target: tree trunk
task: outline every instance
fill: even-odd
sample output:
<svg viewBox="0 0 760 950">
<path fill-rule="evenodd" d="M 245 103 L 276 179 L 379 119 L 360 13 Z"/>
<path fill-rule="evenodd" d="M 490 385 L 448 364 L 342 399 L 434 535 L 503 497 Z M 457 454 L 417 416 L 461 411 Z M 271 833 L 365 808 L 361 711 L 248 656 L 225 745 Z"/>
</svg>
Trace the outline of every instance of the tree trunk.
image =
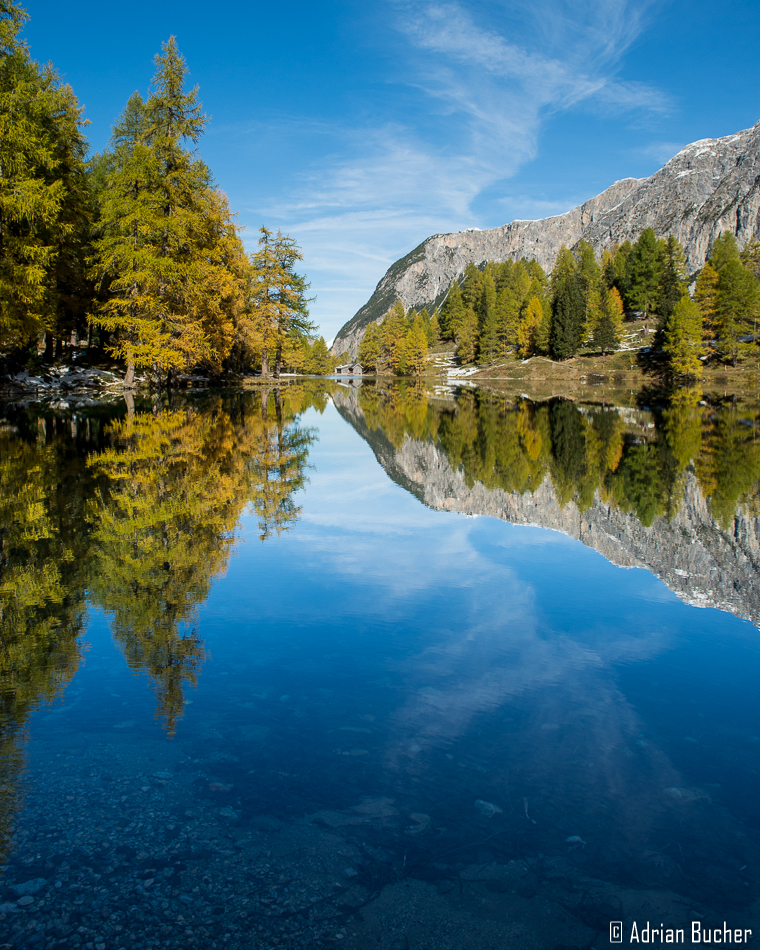
<svg viewBox="0 0 760 950">
<path fill-rule="evenodd" d="M 280 430 L 280 434 L 281 436 L 282 422 L 282 409 L 280 395 L 280 391 L 278 387 L 274 393 L 276 415 L 278 426 Z"/>
<path fill-rule="evenodd" d="M 261 375 L 262 378 L 269 378 L 269 371 L 268 354 L 265 349 L 262 354 L 262 358 Z"/>
<path fill-rule="evenodd" d="M 278 341 L 276 352 L 274 377 L 279 380 L 280 376 L 282 359 L 282 345 L 280 341 Z"/>
<path fill-rule="evenodd" d="M 126 390 L 134 390 L 134 364 L 133 359 L 130 355 L 128 362 L 127 369 L 123 384 L 123 388 Z"/>
</svg>

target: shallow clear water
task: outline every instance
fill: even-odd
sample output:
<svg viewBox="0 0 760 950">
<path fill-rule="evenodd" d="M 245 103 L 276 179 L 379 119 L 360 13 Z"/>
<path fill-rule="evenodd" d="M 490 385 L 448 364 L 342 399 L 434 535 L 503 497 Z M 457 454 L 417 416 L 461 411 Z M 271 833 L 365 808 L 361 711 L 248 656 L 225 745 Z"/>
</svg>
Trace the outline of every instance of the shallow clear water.
<svg viewBox="0 0 760 950">
<path fill-rule="evenodd" d="M 403 394 L 396 427 L 366 398 L 340 388 L 331 400 L 316 391 L 269 402 L 264 422 L 257 394 L 201 400 L 168 413 L 83 408 L 74 416 L 9 406 L 4 437 L 4 615 L 8 640 L 3 672 L 4 837 L 6 857 L 0 931 L 10 946 L 173 946 L 540 947 L 607 946 L 609 920 L 645 923 L 759 928 L 760 636 L 752 623 L 757 525 L 748 493 L 737 495 L 733 521 L 702 494 L 694 457 L 670 473 L 662 506 L 647 526 L 611 487 L 654 418 L 652 446 L 673 446 L 659 415 L 629 414 L 588 509 L 573 495 L 563 506 L 539 490 L 560 482 L 562 418 L 551 430 L 552 463 L 514 493 L 504 479 L 472 478 L 472 454 L 453 450 L 452 421 L 474 411 L 481 460 L 508 442 L 503 427 L 488 440 L 492 401 L 429 403 Z M 728 577 L 736 597 L 699 609 L 711 596 L 683 570 L 662 579 L 685 547 L 714 553 L 712 566 L 698 568 Z M 633 554 L 617 541 L 616 564 L 600 553 L 603 516 L 643 533 Z M 533 407 L 522 445 L 534 445 L 539 410 Z M 588 442 L 596 416 L 574 407 Z M 702 436 L 723 424 L 701 413 Z M 502 492 L 517 500 L 512 524 Z M 537 526 L 558 519 L 568 533 Z"/>
</svg>

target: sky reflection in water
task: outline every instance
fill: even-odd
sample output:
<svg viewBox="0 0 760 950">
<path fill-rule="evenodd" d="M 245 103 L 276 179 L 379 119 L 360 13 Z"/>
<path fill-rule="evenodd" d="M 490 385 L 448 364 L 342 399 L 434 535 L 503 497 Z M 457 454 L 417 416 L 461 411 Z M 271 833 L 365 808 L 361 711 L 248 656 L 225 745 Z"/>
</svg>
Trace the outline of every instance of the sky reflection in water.
<svg viewBox="0 0 760 950">
<path fill-rule="evenodd" d="M 556 531 L 432 510 L 386 475 L 368 444 L 329 403 L 322 413 L 311 407 L 297 420 L 301 430 L 317 433 L 308 450 L 308 485 L 293 497 L 301 517 L 261 543 L 260 517 L 250 505 L 242 514 L 226 572 L 203 589 L 194 625 L 204 650 L 195 688 L 187 680 L 172 742 L 191 762 L 213 747 L 230 755 L 215 767 L 219 781 L 234 787 L 230 801 L 243 820 L 264 813 L 287 821 L 350 808 L 365 799 L 392 799 L 402 823 L 373 833 L 424 877 L 434 877 L 442 855 L 457 852 L 463 861 L 558 856 L 601 880 L 680 893 L 718 910 L 751 904 L 758 892 L 757 853 L 760 810 L 754 793 L 760 762 L 760 695 L 756 689 L 760 652 L 756 627 L 730 613 L 688 606 L 647 570 L 618 568 L 594 550 Z M 91 606 L 85 636 L 91 647 L 63 694 L 63 706 L 43 706 L 29 717 L 29 761 L 48 766 L 82 736 L 91 750 L 143 738 L 151 750 L 164 733 L 146 678 L 133 678 L 111 636 L 112 616 Z M 495 804 L 497 812 L 488 818 L 475 801 Z M 408 835 L 429 818 L 423 834 Z"/>
</svg>

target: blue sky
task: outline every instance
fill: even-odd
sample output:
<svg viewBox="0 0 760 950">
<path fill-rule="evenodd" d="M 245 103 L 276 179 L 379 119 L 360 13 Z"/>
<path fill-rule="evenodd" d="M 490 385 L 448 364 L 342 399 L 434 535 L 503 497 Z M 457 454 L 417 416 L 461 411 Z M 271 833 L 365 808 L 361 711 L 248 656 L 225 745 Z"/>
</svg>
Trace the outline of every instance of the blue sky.
<svg viewBox="0 0 760 950">
<path fill-rule="evenodd" d="M 220 4 L 134 0 L 127 5 L 81 0 L 71 5 L 49 0 L 26 0 L 31 19 L 25 33 L 35 59 L 53 61 L 85 106 L 93 149 L 106 145 L 111 125 L 133 90 L 147 92 L 160 42 L 175 34 L 211 121 L 199 148 L 245 227 L 245 243 L 253 250 L 261 223 L 289 232 L 304 249 L 304 270 L 317 297 L 311 311 L 328 340 L 366 300 L 389 265 L 432 233 L 495 226 L 516 218 L 539 218 L 569 209 L 622 177 L 649 175 L 688 141 L 733 133 L 760 120 L 756 65 L 760 48 L 760 5 L 754 0 L 728 0 L 718 7 L 712 0 L 508 0 L 384 0 L 271 3 L 231 0 Z"/>
</svg>

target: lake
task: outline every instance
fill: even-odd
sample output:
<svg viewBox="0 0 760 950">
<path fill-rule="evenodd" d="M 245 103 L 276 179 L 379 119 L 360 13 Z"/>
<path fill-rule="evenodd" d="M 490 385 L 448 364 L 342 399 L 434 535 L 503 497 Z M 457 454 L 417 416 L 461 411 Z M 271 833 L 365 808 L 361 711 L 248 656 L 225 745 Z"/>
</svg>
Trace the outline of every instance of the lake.
<svg viewBox="0 0 760 950">
<path fill-rule="evenodd" d="M 760 582 L 760 415 L 755 404 L 683 391 L 668 399 L 642 393 L 623 406 L 556 398 L 544 402 L 462 388 L 333 384 L 316 380 L 267 390 L 202 392 L 160 401 L 23 403 L 0 406 L 0 756 L 0 946 L 50 948 L 249 947 L 447 950 L 602 948 L 610 945 L 610 923 L 621 921 L 624 945 L 648 926 L 647 942 L 725 942 L 725 931 L 760 940 Z"/>
</svg>

